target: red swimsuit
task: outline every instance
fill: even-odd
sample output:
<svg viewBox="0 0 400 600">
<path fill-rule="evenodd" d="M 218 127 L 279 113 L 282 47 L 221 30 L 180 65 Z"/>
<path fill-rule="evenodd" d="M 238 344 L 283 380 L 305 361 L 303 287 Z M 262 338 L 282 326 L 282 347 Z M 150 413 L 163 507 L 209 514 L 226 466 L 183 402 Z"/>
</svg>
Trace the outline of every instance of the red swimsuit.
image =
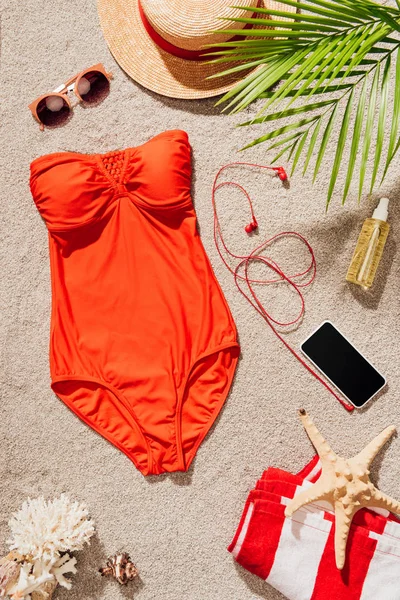
<svg viewBox="0 0 400 600">
<path fill-rule="evenodd" d="M 37 207 L 48 226 L 52 281 L 52 308 L 50 354 L 52 389 L 83 420 L 125 453 L 144 475 L 188 469 L 198 447 L 217 416 L 227 396 L 237 363 L 239 351 L 234 322 L 207 258 L 196 228 L 196 218 L 190 195 L 191 175 L 190 147 L 184 131 L 166 131 L 139 147 L 100 155 L 87 155 L 68 152 L 46 155 L 31 164 L 31 190 Z"/>
</svg>

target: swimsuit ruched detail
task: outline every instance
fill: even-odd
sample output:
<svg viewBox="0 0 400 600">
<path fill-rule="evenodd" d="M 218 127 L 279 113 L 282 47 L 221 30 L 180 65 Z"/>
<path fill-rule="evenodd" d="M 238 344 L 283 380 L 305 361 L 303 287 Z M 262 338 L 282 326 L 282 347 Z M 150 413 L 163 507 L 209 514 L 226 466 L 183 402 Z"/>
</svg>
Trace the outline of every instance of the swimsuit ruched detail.
<svg viewBox="0 0 400 600">
<path fill-rule="evenodd" d="M 85 422 L 127 455 L 144 475 L 188 469 L 200 444 L 216 418 L 229 392 L 239 354 L 235 324 L 205 252 L 197 230 L 196 217 L 191 198 L 191 152 L 187 134 L 182 131 L 166 131 L 139 147 L 100 155 L 87 155 L 70 152 L 51 154 L 36 159 L 31 166 L 31 190 L 35 203 L 47 226 L 49 235 L 52 293 L 50 360 L 52 387 L 61 400 Z"/>
</svg>

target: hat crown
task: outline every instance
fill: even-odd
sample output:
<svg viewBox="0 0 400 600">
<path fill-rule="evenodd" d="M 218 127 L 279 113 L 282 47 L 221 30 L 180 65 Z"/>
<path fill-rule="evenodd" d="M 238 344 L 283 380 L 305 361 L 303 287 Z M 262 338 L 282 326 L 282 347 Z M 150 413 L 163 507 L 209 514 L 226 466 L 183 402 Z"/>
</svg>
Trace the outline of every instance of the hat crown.
<svg viewBox="0 0 400 600">
<path fill-rule="evenodd" d="M 252 14 L 242 8 L 232 8 L 233 0 L 141 0 L 141 4 L 146 17 L 154 29 L 167 41 L 178 47 L 189 50 L 199 50 L 209 43 L 221 43 L 231 38 L 231 34 L 225 32 L 233 27 L 237 29 L 244 28 L 244 24 L 221 19 L 221 17 L 228 19 L 248 16 Z M 258 5 L 258 0 L 239 0 L 242 7 L 251 7 Z M 220 33 L 211 33 L 215 31 Z"/>
</svg>

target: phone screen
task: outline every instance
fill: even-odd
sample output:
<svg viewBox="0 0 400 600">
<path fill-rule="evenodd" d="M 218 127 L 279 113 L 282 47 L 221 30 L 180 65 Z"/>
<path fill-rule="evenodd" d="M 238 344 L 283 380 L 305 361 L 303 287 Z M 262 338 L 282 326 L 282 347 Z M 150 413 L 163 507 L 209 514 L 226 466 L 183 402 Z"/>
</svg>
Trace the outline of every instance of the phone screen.
<svg viewBox="0 0 400 600">
<path fill-rule="evenodd" d="M 353 346 L 330 322 L 325 322 L 300 346 L 303 352 L 355 407 L 361 407 L 385 385 L 385 379 Z"/>
</svg>

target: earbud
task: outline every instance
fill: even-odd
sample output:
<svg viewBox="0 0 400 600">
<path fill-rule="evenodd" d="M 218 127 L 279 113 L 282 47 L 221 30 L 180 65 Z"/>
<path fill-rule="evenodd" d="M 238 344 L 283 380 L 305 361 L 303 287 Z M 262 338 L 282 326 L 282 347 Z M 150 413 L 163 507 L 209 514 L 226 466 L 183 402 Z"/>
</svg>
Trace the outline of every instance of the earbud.
<svg viewBox="0 0 400 600">
<path fill-rule="evenodd" d="M 256 219 L 253 216 L 253 221 L 247 225 L 245 227 L 245 232 L 249 234 L 256 230 L 258 228 L 258 224 Z"/>
<path fill-rule="evenodd" d="M 238 165 L 243 165 L 251 167 L 256 167 L 263 169 L 273 170 L 282 182 L 287 181 L 288 176 L 285 170 L 282 166 L 277 167 L 241 162 L 233 162 L 221 167 L 215 177 L 212 192 L 212 199 L 215 213 L 216 225 L 219 226 L 217 216 L 216 218 L 215 199 L 215 192 L 224 186 L 233 186 L 239 189 L 247 199 L 250 209 L 252 217 L 252 221 L 244 227 L 245 233 L 250 234 L 258 229 L 258 224 L 253 211 L 253 205 L 250 196 L 244 187 L 233 181 L 226 181 L 217 183 L 217 181 L 223 171 L 229 167 L 232 167 Z"/>
<path fill-rule="evenodd" d="M 281 181 L 285 181 L 288 179 L 287 174 L 284 168 L 282 167 L 277 167 L 272 169 L 276 172 Z"/>
</svg>

